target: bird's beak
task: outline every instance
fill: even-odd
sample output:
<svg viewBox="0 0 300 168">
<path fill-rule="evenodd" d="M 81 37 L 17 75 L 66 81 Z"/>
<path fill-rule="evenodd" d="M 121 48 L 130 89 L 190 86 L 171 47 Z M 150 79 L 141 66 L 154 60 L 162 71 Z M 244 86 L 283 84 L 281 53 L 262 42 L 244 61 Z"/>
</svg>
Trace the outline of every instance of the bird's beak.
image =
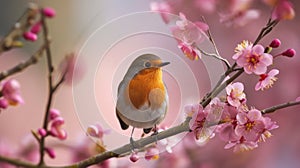
<svg viewBox="0 0 300 168">
<path fill-rule="evenodd" d="M 158 67 L 162 67 L 167 65 L 171 63 L 169 62 L 163 62 L 157 65 Z"/>
</svg>

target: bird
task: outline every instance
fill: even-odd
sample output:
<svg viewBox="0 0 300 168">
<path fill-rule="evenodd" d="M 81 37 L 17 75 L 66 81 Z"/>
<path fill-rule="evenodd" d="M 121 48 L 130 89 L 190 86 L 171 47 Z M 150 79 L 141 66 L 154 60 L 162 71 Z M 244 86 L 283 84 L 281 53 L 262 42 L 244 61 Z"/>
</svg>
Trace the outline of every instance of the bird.
<svg viewBox="0 0 300 168">
<path fill-rule="evenodd" d="M 116 115 L 120 125 L 123 130 L 125 130 L 132 126 L 132 130 L 130 138 L 130 142 L 133 142 L 132 136 L 135 128 L 141 128 L 146 135 L 154 129 L 154 133 L 157 133 L 156 126 L 163 121 L 166 115 L 169 103 L 169 99 L 166 86 L 163 81 L 162 74 L 162 68 L 171 62 L 163 62 L 159 56 L 152 54 L 143 54 L 139 56 L 132 62 L 123 78 L 118 87 L 117 99 L 116 108 Z"/>
</svg>

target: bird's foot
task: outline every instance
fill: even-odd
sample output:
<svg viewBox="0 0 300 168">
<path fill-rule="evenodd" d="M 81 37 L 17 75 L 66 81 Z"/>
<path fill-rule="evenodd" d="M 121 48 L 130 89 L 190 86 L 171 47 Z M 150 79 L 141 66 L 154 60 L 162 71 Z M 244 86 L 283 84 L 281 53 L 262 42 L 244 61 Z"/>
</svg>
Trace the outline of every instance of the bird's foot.
<svg viewBox="0 0 300 168">
<path fill-rule="evenodd" d="M 151 136 L 155 136 L 155 142 L 157 145 L 158 137 L 158 132 L 156 128 L 153 133 L 152 132 Z"/>
<path fill-rule="evenodd" d="M 132 137 L 130 137 L 130 141 L 131 149 L 133 152 L 135 148 L 134 144 L 134 141 Z"/>
</svg>

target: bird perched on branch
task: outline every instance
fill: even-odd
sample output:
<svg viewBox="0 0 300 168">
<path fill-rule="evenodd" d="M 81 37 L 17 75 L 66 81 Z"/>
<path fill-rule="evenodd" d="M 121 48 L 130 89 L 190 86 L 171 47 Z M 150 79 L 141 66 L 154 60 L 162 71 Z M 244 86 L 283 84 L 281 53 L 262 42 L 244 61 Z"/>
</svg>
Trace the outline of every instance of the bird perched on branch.
<svg viewBox="0 0 300 168">
<path fill-rule="evenodd" d="M 128 129 L 129 125 L 133 127 L 130 140 L 133 141 L 132 136 L 134 128 L 142 128 L 145 134 L 151 132 L 164 118 L 166 114 L 168 106 L 168 96 L 166 88 L 162 78 L 162 67 L 169 64 L 169 62 L 162 62 L 161 58 L 155 55 L 151 54 L 143 54 L 135 59 L 130 66 L 127 72 L 118 87 L 118 93 L 116 109 L 116 115 L 119 121 L 121 128 L 124 130 Z M 154 129 L 155 133 L 156 129 Z"/>
</svg>

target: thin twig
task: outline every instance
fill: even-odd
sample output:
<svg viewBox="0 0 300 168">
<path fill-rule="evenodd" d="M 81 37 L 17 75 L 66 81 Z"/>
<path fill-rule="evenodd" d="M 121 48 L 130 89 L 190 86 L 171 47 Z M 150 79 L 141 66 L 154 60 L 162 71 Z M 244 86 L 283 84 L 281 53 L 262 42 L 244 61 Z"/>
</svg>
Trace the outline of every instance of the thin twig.
<svg viewBox="0 0 300 168">
<path fill-rule="evenodd" d="M 266 114 L 275 112 L 277 110 L 292 106 L 297 105 L 299 105 L 300 103 L 300 101 L 292 101 L 294 102 L 289 102 L 285 103 L 270 107 L 271 108 L 267 108 L 261 111 L 263 114 Z"/>
<path fill-rule="evenodd" d="M 48 122 L 49 122 L 48 119 L 49 113 L 51 106 L 55 90 L 53 90 L 53 76 L 52 78 L 53 72 L 52 57 L 50 48 L 49 37 L 49 33 L 45 17 L 42 11 L 41 18 L 41 19 L 43 30 L 44 42 L 46 45 L 46 53 L 48 69 L 48 99 L 45 111 L 44 119 L 43 124 L 43 129 L 47 130 Z M 44 152 L 45 144 L 45 137 L 42 136 L 40 141 L 40 157 L 39 166 L 43 166 L 44 164 L 44 158 L 45 150 Z"/>
<path fill-rule="evenodd" d="M 197 47 L 198 50 L 203 54 L 207 56 L 215 58 L 225 63 L 225 64 L 228 70 L 229 69 L 230 69 L 231 66 L 229 62 L 224 58 L 223 58 L 217 54 L 212 53 L 208 53 L 201 49 Z"/>
<path fill-rule="evenodd" d="M 17 73 L 21 72 L 31 65 L 36 64 L 40 59 L 43 55 L 44 54 L 42 54 L 45 49 L 45 45 L 44 45 L 42 46 L 41 46 L 39 50 L 27 60 L 18 64 L 12 68 L 4 71 L 0 72 L 0 81 L 1 81 L 6 78 Z"/>
<path fill-rule="evenodd" d="M 0 161 L 3 162 L 4 162 L 17 166 L 29 168 L 36 168 L 37 166 L 28 162 L 23 161 L 16 159 L 11 158 L 3 156 L 0 155 Z"/>
<path fill-rule="evenodd" d="M 0 41 L 0 54 L 13 48 L 14 46 L 14 42 L 23 35 L 23 34 L 31 25 L 32 19 L 33 21 L 36 17 L 37 16 L 37 12 L 36 12 L 38 9 L 36 5 L 31 3 L 29 7 L 18 20 L 15 24 L 11 29 L 9 33 Z"/>
<path fill-rule="evenodd" d="M 229 69 L 230 69 L 231 66 L 229 62 L 224 58 L 220 56 L 218 49 L 213 37 L 212 38 L 212 34 L 209 28 L 206 32 L 207 32 L 207 35 L 214 48 L 216 54 L 214 55 L 216 56 L 212 56 L 224 62 L 228 70 Z M 207 24 L 207 22 L 204 16 L 202 16 L 202 18 L 203 22 Z M 205 53 L 205 52 L 202 53 L 206 55 Z M 203 51 L 201 50 L 200 50 L 201 52 Z M 207 56 L 211 56 L 209 55 L 207 55 Z"/>
</svg>

